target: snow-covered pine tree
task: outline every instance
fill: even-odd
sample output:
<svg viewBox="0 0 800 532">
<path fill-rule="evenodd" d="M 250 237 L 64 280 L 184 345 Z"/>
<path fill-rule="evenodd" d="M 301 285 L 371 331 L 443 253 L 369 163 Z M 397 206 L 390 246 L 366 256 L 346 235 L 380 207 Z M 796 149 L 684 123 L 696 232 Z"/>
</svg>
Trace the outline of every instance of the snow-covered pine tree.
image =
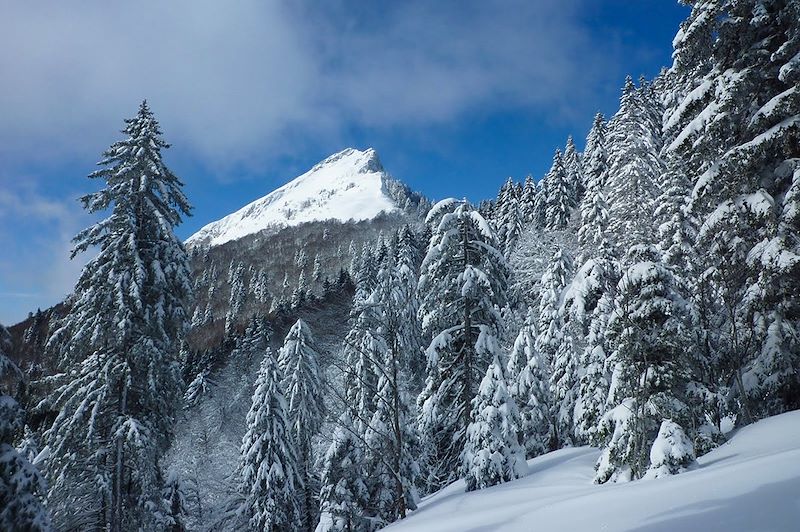
<svg viewBox="0 0 800 532">
<path fill-rule="evenodd" d="M 586 256 L 591 256 L 597 249 L 603 239 L 608 225 L 609 214 L 604 189 L 608 175 L 608 157 L 606 143 L 606 125 L 603 115 L 599 113 L 595 117 L 593 125 L 587 137 L 586 147 L 582 161 L 585 186 L 585 193 L 579 205 L 581 220 L 581 224 L 578 230 L 578 235 L 581 253 Z"/>
<path fill-rule="evenodd" d="M 535 342 L 537 335 L 533 309 L 529 307 L 526 319 L 514 343 L 508 364 L 509 392 L 517 405 L 519 410 L 520 424 L 519 431 L 521 443 L 528 459 L 552 450 L 556 445 L 553 440 L 555 435 L 552 398 L 549 385 L 549 369 L 547 361 L 536 349 Z"/>
<path fill-rule="evenodd" d="M 580 207 L 581 225 L 578 231 L 578 239 L 582 256 L 590 255 L 595 252 L 604 240 L 609 221 L 609 211 L 603 191 L 595 187 L 587 189 Z"/>
<path fill-rule="evenodd" d="M 610 122 L 607 140 L 609 164 L 606 199 L 610 205 L 609 220 L 609 232 L 613 235 L 620 250 L 625 250 L 633 244 L 655 241 L 651 230 L 654 201 L 659 192 L 659 179 L 665 169 L 659 155 L 662 147 L 660 113 L 659 105 L 648 85 L 636 88 L 628 75 L 621 97 L 619 110 Z M 660 116 L 658 123 L 653 119 L 656 115 Z"/>
<path fill-rule="evenodd" d="M 524 449 L 520 446 L 518 432 L 521 423 L 516 404 L 507 389 L 505 375 L 497 352 L 493 352 L 493 358 L 479 387 L 478 392 L 472 402 L 471 421 L 467 428 L 465 443 L 461 457 L 462 461 L 462 475 L 465 479 L 467 491 L 481 489 L 522 477 L 528 472 Z"/>
<path fill-rule="evenodd" d="M 583 291 L 587 294 L 591 294 L 591 308 L 585 308 L 587 324 L 585 338 L 579 364 L 582 369 L 579 379 L 574 416 L 575 434 L 578 440 L 598 446 L 604 443 L 598 439 L 598 427 L 602 416 L 605 412 L 606 400 L 608 396 L 610 372 L 607 366 L 607 350 L 606 331 L 613 308 L 613 304 L 620 275 L 618 262 L 612 258 L 610 247 L 605 242 L 601 242 L 597 257 L 588 260 L 581 269 L 583 278 L 587 281 Z"/>
<path fill-rule="evenodd" d="M 365 434 L 366 453 L 370 469 L 371 507 L 380 521 L 387 523 L 404 518 L 407 512 L 416 508 L 417 496 L 415 485 L 419 471 L 415 456 L 418 437 L 413 426 L 408 386 L 410 382 L 408 371 L 410 361 L 419 351 L 419 334 L 416 317 L 416 278 L 406 262 L 397 263 L 387 259 L 379 272 L 376 288 L 367 303 L 374 313 L 383 357 L 374 364 L 379 376 L 375 397 L 375 411 Z"/>
<path fill-rule="evenodd" d="M 544 227 L 549 230 L 554 231 L 565 229 L 570 219 L 572 209 L 577 205 L 573 188 L 566 170 L 560 150 L 556 150 L 551 168 L 544 180 Z"/>
<path fill-rule="evenodd" d="M 364 432 L 375 411 L 375 395 L 377 390 L 378 374 L 377 362 L 382 360 L 385 347 L 383 340 L 377 333 L 377 325 L 373 310 L 365 298 L 358 306 L 354 305 L 351 318 L 352 325 L 345 338 L 342 350 L 344 394 L 344 405 L 351 416 L 357 435 L 363 438 Z"/>
<path fill-rule="evenodd" d="M 339 419 L 333 438 L 323 460 L 321 478 L 320 503 L 320 518 L 315 532 L 356 532 L 369 530 L 371 526 L 368 516 L 369 492 L 364 480 L 365 476 L 363 466 L 362 438 L 355 436 L 353 421 L 345 411 Z"/>
<path fill-rule="evenodd" d="M 558 346 L 552 359 L 550 371 L 550 388 L 554 410 L 555 431 L 559 447 L 576 443 L 574 436 L 574 413 L 578 398 L 578 384 L 579 376 L 578 355 L 579 347 L 573 334 L 573 327 L 568 324 L 563 326 L 559 336 Z"/>
<path fill-rule="evenodd" d="M 613 311 L 609 321 L 607 336 L 613 350 L 608 364 L 614 367 L 607 403 L 610 409 L 602 418 L 599 431 L 606 443 L 598 463 L 596 483 L 624 481 L 642 478 L 649 466 L 649 453 L 663 419 L 669 419 L 679 424 L 689 417 L 684 395 L 689 378 L 683 360 L 685 356 L 684 302 L 675 289 L 671 273 L 660 261 L 660 253 L 651 246 L 637 245 L 629 250 L 626 262 L 630 265 L 625 271 L 619 283 Z"/>
<path fill-rule="evenodd" d="M 125 139 L 110 146 L 99 165 L 104 166 L 89 177 L 104 180 L 107 187 L 82 198 L 83 206 L 91 213 L 112 209 L 109 216 L 76 235 L 73 256 L 95 246 L 99 254 L 83 268 L 69 311 L 47 343 L 60 359 L 70 362 L 69 380 L 55 392 L 53 403 L 60 411 L 45 438 L 52 451 L 50 470 L 53 480 L 50 492 L 51 507 L 57 524 L 68 517 L 84 516 L 113 532 L 135 528 L 159 528 L 162 512 L 161 481 L 158 460 L 169 442 L 182 381 L 177 359 L 192 287 L 186 251 L 172 230 L 191 209 L 181 190 L 182 182 L 164 165 L 160 151 L 168 146 L 148 105 L 143 101 L 135 118 L 126 120 Z"/>
<path fill-rule="evenodd" d="M 721 337 L 741 423 L 796 407 L 800 380 L 797 370 L 797 318 L 791 318 L 797 305 L 793 290 L 784 291 L 787 280 L 798 277 L 797 228 L 783 221 L 794 217 L 792 189 L 800 152 L 797 140 L 800 127 L 800 97 L 795 87 L 800 76 L 798 6 L 793 2 L 747 0 L 739 2 L 703 2 L 695 10 L 705 8 L 716 15 L 698 30 L 700 35 L 693 40 L 679 39 L 684 54 L 695 56 L 712 44 L 713 67 L 701 78 L 687 71 L 687 66 L 675 65 L 676 74 L 695 81 L 692 89 L 676 109 L 674 120 L 686 125 L 671 144 L 681 154 L 696 177 L 692 207 L 702 221 L 699 241 L 707 250 L 722 305 L 724 324 Z M 733 256 L 740 271 L 732 271 Z M 745 258 L 747 271 L 740 266 Z"/>
<path fill-rule="evenodd" d="M 542 178 L 537 185 L 533 208 L 532 222 L 541 228 L 545 228 L 548 191 L 547 192 L 548 184 L 545 178 Z"/>
<path fill-rule="evenodd" d="M 585 190 L 585 177 L 583 173 L 582 156 L 578 151 L 574 143 L 573 137 L 570 135 L 567 139 L 563 159 L 564 168 L 566 172 L 568 182 L 570 186 L 573 202 L 576 205 L 580 203 L 583 197 Z"/>
<path fill-rule="evenodd" d="M 307 269 L 308 265 L 308 257 L 305 248 L 301 247 L 295 254 L 295 266 L 297 267 L 298 273 L 303 272 Z"/>
<path fill-rule="evenodd" d="M 369 245 L 366 241 L 363 246 L 355 278 L 356 288 L 356 292 L 354 296 L 354 308 L 358 307 L 364 301 L 368 298 L 375 286 L 377 276 L 378 266 L 376 258 Z"/>
<path fill-rule="evenodd" d="M 685 470 L 695 462 L 695 453 L 693 444 L 679 424 L 665 418 L 661 424 L 658 434 L 650 450 L 650 467 L 643 478 L 657 478 L 677 474 Z"/>
<path fill-rule="evenodd" d="M 525 179 L 522 194 L 520 198 L 520 211 L 521 209 L 523 223 L 527 224 L 535 222 L 535 210 L 537 191 L 537 187 L 532 175 L 529 174 Z"/>
<path fill-rule="evenodd" d="M 169 472 L 165 482 L 164 497 L 164 504 L 167 510 L 166 513 L 167 517 L 165 530 L 169 532 L 186 532 L 185 520 L 187 512 L 186 505 L 186 496 L 183 485 L 180 478 L 176 472 L 173 470 Z"/>
<path fill-rule="evenodd" d="M 244 499 L 239 512 L 253 530 L 274 531 L 302 530 L 303 519 L 298 502 L 298 494 L 303 488 L 303 480 L 299 470 L 296 443 L 292 436 L 287 403 L 282 391 L 280 369 L 271 351 L 267 350 L 263 356 L 255 386 L 251 407 L 246 418 L 247 430 L 242 441 L 240 471 L 240 491 Z"/>
<path fill-rule="evenodd" d="M 495 215 L 493 222 L 495 227 L 499 246 L 503 251 L 507 258 L 516 246 L 523 228 L 524 217 L 520 202 L 521 193 L 517 189 L 516 185 L 510 177 L 504 187 L 504 193 L 498 206 L 499 208 Z"/>
<path fill-rule="evenodd" d="M 663 179 L 665 185 L 663 191 L 656 201 L 656 207 L 654 211 L 654 217 L 658 225 L 659 247 L 663 255 L 663 261 L 674 269 L 682 277 L 677 281 L 681 285 L 687 285 L 690 278 L 696 275 L 699 261 L 695 255 L 694 243 L 697 235 L 697 224 L 688 211 L 690 199 L 690 187 L 688 181 L 688 177 L 678 161 L 670 161 L 670 167 Z"/>
<path fill-rule="evenodd" d="M 581 161 L 585 187 L 588 190 L 593 188 L 597 190 L 602 190 L 606 184 L 608 168 L 607 133 L 607 125 L 603 113 L 597 113 L 594 118 L 593 124 L 587 136 L 584 153 Z"/>
<path fill-rule="evenodd" d="M 293 291 L 292 294 L 290 303 L 292 308 L 294 309 L 299 307 L 305 303 L 307 298 L 307 286 L 305 274 L 303 270 L 301 270 L 298 278 L 297 285 Z"/>
<path fill-rule="evenodd" d="M 251 280 L 251 291 L 255 297 L 257 302 L 263 305 L 268 302 L 270 298 L 269 283 L 269 278 L 267 272 L 261 268 Z"/>
<path fill-rule="evenodd" d="M 572 275 L 572 264 L 571 260 L 563 249 L 558 249 L 550 260 L 541 280 L 540 287 L 538 321 L 538 335 L 536 341 L 536 349 L 544 355 L 548 365 L 552 363 L 561 340 L 561 325 L 558 314 L 561 303 L 562 294 Z"/>
<path fill-rule="evenodd" d="M 46 483 L 38 469 L 22 454 L 14 447 L 15 440 L 23 430 L 24 422 L 24 412 L 18 403 L 4 387 L 22 378 L 22 373 L 6 354 L 10 347 L 10 336 L 5 328 L 0 323 L 0 530 L 17 531 L 46 532 L 52 530 L 49 515 L 40 498 L 46 494 Z"/>
<path fill-rule="evenodd" d="M 505 255 L 508 256 L 515 246 L 522 231 L 522 226 L 524 219 L 523 212 L 520 205 L 520 195 L 513 180 L 509 177 L 501 189 L 497 201 L 495 210 L 493 214 L 492 222 L 496 232 L 499 248 L 503 250 Z"/>
<path fill-rule="evenodd" d="M 468 202 L 449 199 L 438 203 L 428 214 L 427 221 L 433 230 L 427 253 L 422 265 L 419 284 L 421 324 L 426 335 L 433 338 L 426 351 L 428 366 L 425 387 L 418 399 L 420 435 L 424 452 L 423 463 L 428 491 L 433 491 L 453 480 L 459 472 L 459 455 L 464 446 L 467 426 L 470 422 L 470 403 L 476 392 L 478 383 L 491 359 L 503 325 L 498 309 L 505 307 L 508 268 L 502 254 L 496 248 L 496 239 L 489 225 Z"/>
<path fill-rule="evenodd" d="M 322 267 L 320 259 L 319 254 L 316 254 L 313 262 L 312 275 L 312 281 L 316 283 L 320 282 L 322 278 Z"/>
<path fill-rule="evenodd" d="M 325 407 L 323 402 L 322 385 L 318 362 L 320 353 L 310 328 L 303 320 L 299 319 L 288 332 L 279 355 L 279 367 L 284 377 L 282 385 L 288 402 L 288 416 L 291 431 L 296 443 L 298 473 L 301 477 L 303 494 L 298 499 L 301 512 L 302 528 L 311 532 L 316 527 L 316 503 L 318 480 L 314 471 L 313 438 L 317 435 L 324 419 Z"/>
</svg>

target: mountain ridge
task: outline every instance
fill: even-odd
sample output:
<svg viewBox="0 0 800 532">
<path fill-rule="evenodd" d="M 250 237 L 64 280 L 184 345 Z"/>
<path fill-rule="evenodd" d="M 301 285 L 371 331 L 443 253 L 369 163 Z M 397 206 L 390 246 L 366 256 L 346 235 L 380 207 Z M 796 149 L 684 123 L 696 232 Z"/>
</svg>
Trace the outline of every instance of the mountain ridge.
<svg viewBox="0 0 800 532">
<path fill-rule="evenodd" d="M 308 222 L 335 220 L 344 222 L 370 220 L 381 214 L 403 210 L 402 198 L 392 191 L 405 188 L 406 197 L 411 194 L 407 187 L 389 175 L 381 163 L 377 153 L 372 147 L 362 150 L 347 148 L 315 164 L 311 169 L 264 196 L 250 203 L 220 219 L 206 225 L 186 240 L 188 246 L 202 245 L 217 246 L 268 229 L 280 229 Z"/>
</svg>

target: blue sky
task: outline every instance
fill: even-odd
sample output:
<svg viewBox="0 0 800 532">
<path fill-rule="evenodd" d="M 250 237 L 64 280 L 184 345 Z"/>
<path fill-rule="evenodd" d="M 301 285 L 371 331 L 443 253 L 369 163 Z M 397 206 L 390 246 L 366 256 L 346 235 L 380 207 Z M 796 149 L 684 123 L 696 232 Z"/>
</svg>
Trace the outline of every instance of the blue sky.
<svg viewBox="0 0 800 532">
<path fill-rule="evenodd" d="M 361 2 L 353 0 L 283 2 L 252 0 L 230 3 L 195 1 L 112 3 L 93 0 L 81 3 L 0 1 L 0 178 L 0 323 L 15 323 L 32 310 L 54 304 L 71 290 L 85 258 L 69 261 L 70 237 L 92 220 L 82 212 L 75 198 L 99 185 L 85 177 L 143 98 L 147 97 L 173 147 L 164 154 L 169 165 L 184 181 L 196 212 L 178 231 L 182 237 L 278 187 L 329 154 L 348 146 L 376 148 L 387 170 L 434 200 L 455 195 L 477 200 L 492 196 L 507 177 L 540 176 L 548 170 L 553 151 L 572 133 L 580 147 L 595 112 L 614 113 L 625 74 L 653 76 L 670 63 L 671 39 L 689 9 L 671 0 L 598 0 Z"/>
</svg>

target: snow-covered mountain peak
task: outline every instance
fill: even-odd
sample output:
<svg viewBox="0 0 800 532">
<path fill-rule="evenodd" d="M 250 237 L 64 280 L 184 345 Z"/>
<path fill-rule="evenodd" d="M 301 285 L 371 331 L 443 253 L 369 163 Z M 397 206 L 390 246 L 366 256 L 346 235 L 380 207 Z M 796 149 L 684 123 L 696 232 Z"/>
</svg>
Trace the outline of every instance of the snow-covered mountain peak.
<svg viewBox="0 0 800 532">
<path fill-rule="evenodd" d="M 399 207 L 389 194 L 387 188 L 388 175 L 384 169 L 375 150 L 371 148 L 362 151 L 352 148 L 348 148 L 325 159 L 305 173 L 272 192 L 237 211 L 204 227 L 187 240 L 188 245 L 204 244 L 214 246 L 271 228 L 277 229 L 301 224 L 306 222 L 327 220 L 358 221 L 373 219 L 381 213 L 395 211 Z"/>
</svg>

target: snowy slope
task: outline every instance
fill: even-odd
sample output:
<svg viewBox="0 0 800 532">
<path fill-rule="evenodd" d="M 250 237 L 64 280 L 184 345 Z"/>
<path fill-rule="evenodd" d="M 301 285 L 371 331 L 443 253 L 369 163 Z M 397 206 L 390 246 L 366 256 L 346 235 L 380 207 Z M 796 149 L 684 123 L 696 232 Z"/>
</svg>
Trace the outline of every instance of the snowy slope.
<svg viewBox="0 0 800 532">
<path fill-rule="evenodd" d="M 247 205 L 238 211 L 207 225 L 188 239 L 187 244 L 202 244 L 219 245 L 270 228 L 282 228 L 307 222 L 326 220 L 352 221 L 371 220 L 382 212 L 394 211 L 398 208 L 386 192 L 386 181 L 389 177 L 383 168 L 375 151 L 371 148 L 364 151 L 348 148 L 325 159 L 307 172 L 269 194 Z"/>
<path fill-rule="evenodd" d="M 767 419 L 740 430 L 724 445 L 699 459 L 698 469 L 672 477 L 621 484 L 596 486 L 592 484 L 593 466 L 599 454 L 597 450 L 589 447 L 565 449 L 529 461 L 531 473 L 525 478 L 478 492 L 464 493 L 464 482 L 459 481 L 423 501 L 420 508 L 405 520 L 387 529 L 393 532 L 414 531 L 460 532 L 475 531 L 634 531 L 641 532 L 672 531 L 800 531 L 800 410 Z"/>
</svg>

